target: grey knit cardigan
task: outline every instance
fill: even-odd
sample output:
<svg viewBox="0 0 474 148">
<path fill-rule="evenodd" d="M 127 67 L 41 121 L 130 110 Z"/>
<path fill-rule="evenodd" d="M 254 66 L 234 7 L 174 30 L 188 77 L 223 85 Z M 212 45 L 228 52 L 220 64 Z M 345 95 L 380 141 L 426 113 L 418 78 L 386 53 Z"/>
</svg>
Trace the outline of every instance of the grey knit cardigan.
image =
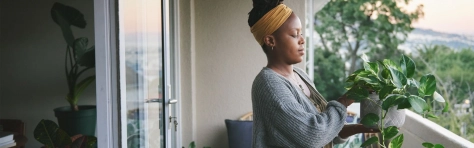
<svg viewBox="0 0 474 148">
<path fill-rule="evenodd" d="M 341 138 L 338 138 L 338 134 L 344 125 L 346 115 L 346 107 L 337 101 L 329 101 L 325 111 L 319 112 L 309 99 L 305 95 L 299 87 L 293 84 L 281 75 L 275 72 L 271 68 L 264 67 L 256 77 L 252 86 L 252 101 L 254 122 L 253 123 L 253 139 L 252 146 L 255 148 L 280 147 L 291 148 L 319 148 L 324 146 L 334 140 L 334 143 L 340 143 Z M 298 68 L 294 67 L 294 71 L 298 74 L 315 89 L 314 83 L 309 78 L 304 71 Z"/>
</svg>

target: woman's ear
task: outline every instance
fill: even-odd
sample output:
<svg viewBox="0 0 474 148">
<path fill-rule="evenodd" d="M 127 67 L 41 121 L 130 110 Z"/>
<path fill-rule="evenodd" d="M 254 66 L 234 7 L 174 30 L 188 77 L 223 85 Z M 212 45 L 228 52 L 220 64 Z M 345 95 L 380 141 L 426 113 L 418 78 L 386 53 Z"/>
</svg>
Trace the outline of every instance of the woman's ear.
<svg viewBox="0 0 474 148">
<path fill-rule="evenodd" d="M 275 39 L 273 35 L 266 35 L 264 38 L 264 43 L 267 47 L 271 47 L 275 46 Z"/>
</svg>

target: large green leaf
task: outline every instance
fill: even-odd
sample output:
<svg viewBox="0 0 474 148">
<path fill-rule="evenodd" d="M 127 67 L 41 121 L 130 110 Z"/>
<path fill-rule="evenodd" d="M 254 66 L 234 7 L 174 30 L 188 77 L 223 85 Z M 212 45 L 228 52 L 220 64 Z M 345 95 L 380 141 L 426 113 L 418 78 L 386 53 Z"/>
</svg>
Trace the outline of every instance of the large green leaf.
<svg viewBox="0 0 474 148">
<path fill-rule="evenodd" d="M 396 69 L 391 67 L 388 68 L 391 74 L 392 79 L 392 83 L 398 88 L 403 88 L 403 86 L 407 84 L 407 79 L 405 75 L 403 73 Z"/>
<path fill-rule="evenodd" d="M 42 119 L 37 125 L 35 129 L 34 130 L 34 136 L 37 141 L 43 144 L 48 147 L 62 147 L 71 144 L 72 142 L 69 135 L 63 130 L 59 128 L 59 126 L 54 122 L 50 120 L 46 120 Z"/>
<path fill-rule="evenodd" d="M 389 94 L 385 100 L 384 100 L 382 104 L 382 108 L 383 110 L 387 110 L 391 107 L 395 106 L 403 102 L 404 101 L 400 99 L 407 98 L 403 95 L 395 94 L 390 94 L 390 96 Z"/>
<path fill-rule="evenodd" d="M 436 89 L 436 80 L 434 76 L 430 74 L 429 74 L 422 76 L 420 80 L 420 86 L 418 90 L 419 95 L 422 96 L 432 96 Z"/>
<path fill-rule="evenodd" d="M 400 135 L 396 137 L 390 142 L 389 147 L 390 148 L 401 148 L 401 147 L 403 143 L 403 138 L 404 138 L 403 134 L 400 134 Z"/>
<path fill-rule="evenodd" d="M 58 11 L 51 11 L 51 15 L 53 16 L 53 20 L 55 18 L 57 18 L 57 23 L 58 23 L 60 27 L 64 38 L 67 44 L 67 45 L 72 47 L 74 41 L 74 37 L 75 38 L 73 34 L 69 23 L 62 17 Z"/>
<path fill-rule="evenodd" d="M 379 88 L 380 86 L 379 79 L 378 81 L 377 77 L 371 74 L 367 75 L 362 75 L 362 73 L 356 77 L 355 81 L 358 82 L 363 81 L 370 85 L 373 89 L 375 87 Z"/>
<path fill-rule="evenodd" d="M 373 74 L 375 76 L 377 76 L 379 71 L 379 67 L 377 63 L 373 62 L 365 62 L 364 64 L 364 68 L 366 71 L 370 71 L 372 75 Z"/>
<path fill-rule="evenodd" d="M 56 13 L 57 13 L 63 18 L 71 25 L 81 28 L 85 28 L 86 26 L 86 22 L 84 18 L 84 16 L 80 11 L 73 7 L 69 6 L 57 2 L 55 3 L 54 3 L 52 8 L 51 9 L 51 15 L 54 22 L 59 25 L 63 25 L 57 20 L 59 19 L 57 15 L 53 14 Z"/>
<path fill-rule="evenodd" d="M 412 107 L 416 112 L 421 113 L 424 111 L 428 110 L 429 108 L 429 107 L 425 100 L 418 96 L 412 95 L 411 94 L 408 98 L 408 100 L 410 103 Z"/>
<path fill-rule="evenodd" d="M 372 137 L 368 139 L 363 143 L 362 143 L 360 147 L 365 147 L 378 142 L 378 137 Z"/>
<path fill-rule="evenodd" d="M 442 97 L 444 96 L 442 96 L 437 92 L 435 91 L 433 95 L 434 100 L 438 101 L 439 102 L 445 102 L 445 99 Z"/>
<path fill-rule="evenodd" d="M 353 99 L 357 101 L 361 101 L 360 100 L 368 98 L 369 94 L 369 93 L 366 89 L 359 86 L 355 86 L 353 87 L 349 90 L 348 91 L 346 94 L 347 97 L 351 99 Z"/>
<path fill-rule="evenodd" d="M 379 116 L 373 113 L 369 113 L 365 115 L 360 122 L 364 125 L 370 127 L 372 126 L 377 125 L 378 121 L 380 120 Z"/>
<path fill-rule="evenodd" d="M 412 107 L 408 99 L 409 98 L 402 98 L 401 97 L 400 102 L 398 105 L 397 109 L 402 109 L 411 108 Z"/>
<path fill-rule="evenodd" d="M 387 140 L 392 138 L 398 134 L 399 132 L 398 127 L 394 126 L 389 126 L 391 127 L 388 127 L 383 130 L 384 138 L 384 139 L 388 139 Z"/>
<path fill-rule="evenodd" d="M 389 94 L 393 93 L 392 92 L 396 87 L 388 85 L 387 85 L 383 87 L 382 88 L 379 92 L 379 98 L 382 99 L 386 98 L 388 95 Z"/>
<path fill-rule="evenodd" d="M 399 71 L 401 71 L 401 68 L 393 61 L 388 59 L 384 59 L 383 62 L 384 66 L 388 68 L 388 69 L 391 68 L 395 69 Z"/>
<path fill-rule="evenodd" d="M 357 70 L 350 75 L 347 79 L 346 82 L 353 82 L 358 74 L 366 70 L 363 69 L 359 69 Z"/>
<path fill-rule="evenodd" d="M 416 69 L 414 61 L 410 58 L 404 55 L 403 55 L 400 60 L 400 64 L 402 72 L 405 74 L 407 78 L 411 78 L 414 74 L 415 73 L 415 69 Z"/>
</svg>

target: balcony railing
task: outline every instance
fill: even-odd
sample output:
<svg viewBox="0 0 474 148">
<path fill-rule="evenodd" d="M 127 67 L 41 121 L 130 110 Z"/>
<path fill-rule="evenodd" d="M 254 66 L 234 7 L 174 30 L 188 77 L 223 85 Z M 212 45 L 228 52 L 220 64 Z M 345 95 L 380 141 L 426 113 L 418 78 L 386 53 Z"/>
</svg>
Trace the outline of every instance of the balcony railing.
<svg viewBox="0 0 474 148">
<path fill-rule="evenodd" d="M 411 111 L 407 110 L 406 115 L 405 123 L 400 130 L 404 135 L 404 143 L 402 147 L 407 148 L 423 148 L 422 143 L 425 142 L 440 144 L 444 145 L 445 148 L 474 148 L 474 143 L 471 142 L 457 135 L 452 132 L 429 120 Z"/>
</svg>

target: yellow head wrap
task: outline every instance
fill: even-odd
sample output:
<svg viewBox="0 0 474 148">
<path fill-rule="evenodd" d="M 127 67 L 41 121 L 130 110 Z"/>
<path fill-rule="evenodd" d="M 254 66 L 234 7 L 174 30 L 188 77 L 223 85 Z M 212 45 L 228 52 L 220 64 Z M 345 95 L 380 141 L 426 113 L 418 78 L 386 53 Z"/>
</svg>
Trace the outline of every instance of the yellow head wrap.
<svg viewBox="0 0 474 148">
<path fill-rule="evenodd" d="M 251 31 L 253 34 L 258 43 L 262 46 L 264 43 L 264 37 L 271 34 L 275 31 L 288 19 L 292 12 L 290 8 L 283 4 L 280 4 L 268 12 L 251 27 Z"/>
</svg>

